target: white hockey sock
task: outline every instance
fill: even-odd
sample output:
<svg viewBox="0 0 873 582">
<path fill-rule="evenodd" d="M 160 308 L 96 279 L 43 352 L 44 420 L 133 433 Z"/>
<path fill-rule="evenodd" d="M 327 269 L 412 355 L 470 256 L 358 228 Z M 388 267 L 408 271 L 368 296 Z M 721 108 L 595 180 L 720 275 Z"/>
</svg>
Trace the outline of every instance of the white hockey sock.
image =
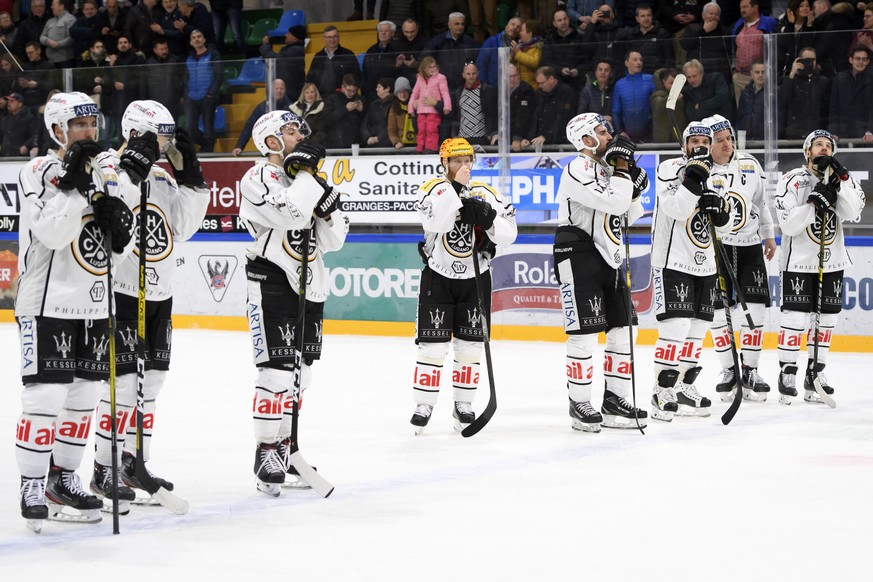
<svg viewBox="0 0 873 582">
<path fill-rule="evenodd" d="M 689 329 L 686 338 L 679 355 L 678 368 L 681 380 L 687 370 L 697 367 L 701 356 L 703 337 L 708 326 L 708 322 L 697 318 L 691 319 Z"/>
<path fill-rule="evenodd" d="M 818 354 L 817 361 L 822 364 L 826 362 L 827 357 L 832 339 L 833 331 L 838 320 L 839 314 L 826 314 L 822 313 L 820 317 Z M 807 342 L 808 357 L 810 362 L 813 360 L 814 344 L 814 314 L 810 314 Z"/>
<path fill-rule="evenodd" d="M 126 435 L 131 422 L 135 422 L 135 410 L 137 374 L 133 373 L 116 377 L 116 426 L 119 460 L 126 441 Z M 111 448 L 111 398 L 109 382 L 101 384 L 100 397 L 96 410 L 95 445 L 95 461 L 100 464 L 106 466 L 110 465 L 112 461 Z M 135 448 L 135 434 L 133 440 Z"/>
<path fill-rule="evenodd" d="M 733 363 L 732 354 L 730 348 L 730 337 L 728 330 L 724 309 L 715 309 L 714 318 L 710 328 L 713 343 L 716 356 L 721 368 L 733 368 Z"/>
<path fill-rule="evenodd" d="M 607 389 L 614 394 L 627 399 L 631 398 L 632 387 L 631 380 L 633 372 L 630 351 L 630 339 L 627 327 L 609 329 L 606 335 L 606 348 L 604 354 L 603 370 Z"/>
<path fill-rule="evenodd" d="M 154 429 L 156 405 L 156 398 L 163 388 L 167 372 L 162 370 L 150 370 L 146 373 L 143 391 L 144 400 L 143 405 L 143 424 L 142 445 L 144 462 L 150 459 L 150 446 Z M 124 453 L 136 455 L 136 434 L 137 430 L 136 411 L 133 411 L 127 430 L 127 436 L 124 442 Z"/>
<path fill-rule="evenodd" d="M 418 346 L 418 352 L 413 381 L 413 397 L 416 405 L 424 404 L 434 406 L 437 401 L 440 386 L 443 363 L 449 348 L 449 342 L 421 342 Z"/>
<path fill-rule="evenodd" d="M 780 363 L 794 364 L 797 362 L 803 334 L 806 330 L 806 322 L 808 314 L 797 311 L 782 311 L 778 339 L 778 351 Z"/>
<path fill-rule="evenodd" d="M 282 417 L 277 437 L 281 440 L 291 435 L 293 423 L 293 411 L 294 407 L 293 390 L 294 376 L 292 372 L 290 381 L 291 383 L 289 390 L 284 402 Z M 298 403 L 298 422 L 299 422 L 303 407 L 303 396 L 307 388 L 311 385 L 312 369 L 308 364 L 303 363 L 301 370 L 300 391 L 300 395 Z"/>
<path fill-rule="evenodd" d="M 750 329 L 747 321 L 745 317 L 742 318 L 741 329 L 741 339 L 740 344 L 742 355 L 742 363 L 748 367 L 757 368 L 762 348 L 763 340 L 763 325 L 765 317 L 765 308 L 764 304 L 754 303 L 748 305 L 749 312 L 756 327 L 754 330 Z"/>
<path fill-rule="evenodd" d="M 55 465 L 67 470 L 75 471 L 80 465 L 89 436 L 91 425 L 91 421 L 101 383 L 97 381 L 93 381 L 75 378 L 73 383 L 68 385 L 66 399 L 56 421 L 56 437 L 55 446 L 52 454 Z"/>
<path fill-rule="evenodd" d="M 659 337 L 656 342 L 654 359 L 655 377 L 659 376 L 660 372 L 667 370 L 678 370 L 680 353 L 691 326 L 691 318 L 674 318 L 658 322 Z"/>
<path fill-rule="evenodd" d="M 37 383 L 25 385 L 21 395 L 22 405 L 22 413 L 17 423 L 15 439 L 16 445 L 15 455 L 20 474 L 29 478 L 40 478 L 46 475 L 50 458 L 55 442 L 55 426 L 56 420 L 65 399 L 68 385 L 58 384 Z"/>
<path fill-rule="evenodd" d="M 480 365 L 478 362 L 466 363 L 455 360 L 452 378 L 454 401 L 464 402 L 468 402 L 472 403 L 474 401 L 479 380 L 480 370 Z"/>
<path fill-rule="evenodd" d="M 591 400 L 593 376 L 593 352 L 597 344 L 597 334 L 586 334 L 584 335 L 572 335 L 568 337 L 566 348 L 567 353 L 566 360 L 566 373 L 569 398 L 575 402 L 583 402 Z"/>
</svg>

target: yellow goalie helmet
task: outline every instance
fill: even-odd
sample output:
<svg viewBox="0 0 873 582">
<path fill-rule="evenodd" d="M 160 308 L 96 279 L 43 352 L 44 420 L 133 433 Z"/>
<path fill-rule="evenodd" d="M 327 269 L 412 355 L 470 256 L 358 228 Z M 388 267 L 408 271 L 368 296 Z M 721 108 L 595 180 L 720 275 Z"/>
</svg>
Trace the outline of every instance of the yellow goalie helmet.
<svg viewBox="0 0 873 582">
<path fill-rule="evenodd" d="M 440 147 L 439 153 L 441 164 L 446 169 L 449 158 L 461 156 L 470 156 L 473 162 L 475 162 L 475 153 L 473 148 L 467 140 L 463 138 L 449 138 L 444 140 Z"/>
</svg>

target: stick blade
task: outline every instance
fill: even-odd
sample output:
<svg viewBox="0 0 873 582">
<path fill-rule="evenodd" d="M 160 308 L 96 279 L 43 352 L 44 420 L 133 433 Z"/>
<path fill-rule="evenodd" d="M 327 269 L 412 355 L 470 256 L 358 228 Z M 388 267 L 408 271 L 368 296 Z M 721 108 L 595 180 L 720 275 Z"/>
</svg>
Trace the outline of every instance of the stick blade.
<svg viewBox="0 0 873 582">
<path fill-rule="evenodd" d="M 294 451 L 289 458 L 291 463 L 298 472 L 299 476 L 306 480 L 315 491 L 324 498 L 329 497 L 334 490 L 334 486 L 325 479 L 306 462 L 299 451 Z"/>
<path fill-rule="evenodd" d="M 817 394 L 825 404 L 826 404 L 831 408 L 835 408 L 836 404 L 834 400 L 830 395 L 825 392 L 823 388 L 820 380 L 816 374 L 812 381 L 815 390 Z"/>
<path fill-rule="evenodd" d="M 675 111 L 677 101 L 686 83 L 686 78 L 684 74 L 680 73 L 675 78 L 672 86 L 667 98 L 666 105 L 666 109 Z"/>
<path fill-rule="evenodd" d="M 485 409 L 473 422 L 461 431 L 461 435 L 465 438 L 472 437 L 484 428 L 492 418 L 496 410 L 496 398 L 492 398 L 489 402 Z"/>
<path fill-rule="evenodd" d="M 735 391 L 734 398 L 726 412 L 725 412 L 721 418 L 723 425 L 728 425 L 732 420 L 736 414 L 739 408 L 743 398 L 743 388 L 741 382 L 737 381 L 735 384 Z"/>
<path fill-rule="evenodd" d="M 177 496 L 173 493 L 162 487 L 160 487 L 151 497 L 162 506 L 169 510 L 173 513 L 179 515 L 183 515 L 187 513 L 189 509 L 189 505 L 187 501 Z"/>
</svg>

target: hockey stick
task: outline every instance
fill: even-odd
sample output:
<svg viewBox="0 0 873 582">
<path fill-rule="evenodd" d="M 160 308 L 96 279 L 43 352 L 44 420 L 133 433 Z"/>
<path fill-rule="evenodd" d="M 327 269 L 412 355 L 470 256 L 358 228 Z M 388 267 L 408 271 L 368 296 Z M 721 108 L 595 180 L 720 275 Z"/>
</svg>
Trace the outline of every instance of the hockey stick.
<svg viewBox="0 0 873 582">
<path fill-rule="evenodd" d="M 6 51 L 12 60 L 19 69 L 19 71 L 23 73 L 24 71 L 17 58 L 13 55 L 4 41 L 0 40 L 0 43 Z"/>
<path fill-rule="evenodd" d="M 189 507 L 188 502 L 161 486 L 148 471 L 145 465 L 143 445 L 144 419 L 144 401 L 146 330 L 146 236 L 149 184 L 148 180 L 143 180 L 140 185 L 140 199 L 137 250 L 139 255 L 137 298 L 137 352 L 136 356 L 137 372 L 136 416 L 136 443 L 135 472 L 137 480 L 155 501 L 172 512 L 181 515 L 187 513 Z"/>
<path fill-rule="evenodd" d="M 816 370 L 818 363 L 819 339 L 821 314 L 823 285 L 825 244 L 825 236 L 828 211 L 826 210 L 821 213 L 821 223 L 819 235 L 818 280 L 818 288 L 814 321 L 813 365 L 809 372 L 810 379 L 818 396 L 831 408 L 835 408 L 836 404 L 833 398 L 828 394 L 824 390 Z M 830 180 L 831 172 L 830 166 L 825 169 L 823 181 L 826 183 Z"/>
<path fill-rule="evenodd" d="M 639 422 L 637 411 L 635 387 L 634 346 L 633 321 L 634 311 L 632 296 L 632 285 L 630 255 L 629 232 L 629 212 L 624 214 L 622 221 L 622 234 L 624 238 L 626 257 L 626 283 L 627 287 L 626 294 L 628 307 L 627 311 L 629 335 L 629 341 L 631 372 L 632 399 L 634 410 L 634 417 L 638 430 L 645 436 L 645 432 Z"/>
<path fill-rule="evenodd" d="M 684 150 L 684 146 L 675 116 L 675 110 L 678 99 L 686 83 L 686 76 L 680 72 L 674 79 L 673 84 L 669 92 L 666 102 L 666 108 L 671 118 L 673 133 L 676 140 L 680 145 L 680 149 Z"/>
<path fill-rule="evenodd" d="M 490 331 L 486 314 L 483 308 L 483 299 L 479 261 L 479 254 L 476 249 L 475 238 L 475 227 L 471 226 L 471 248 L 474 272 L 474 278 L 476 289 L 477 304 L 480 314 L 485 355 L 489 384 L 489 400 L 483 412 L 471 423 L 461 431 L 463 437 L 468 438 L 478 433 L 492 418 L 497 408 L 496 390 L 494 380 L 492 360 L 490 346 Z"/>
<path fill-rule="evenodd" d="M 106 255 L 108 298 L 109 368 L 110 408 L 111 419 L 110 424 L 111 462 L 113 535 L 120 534 L 119 515 L 118 472 L 117 420 L 116 401 L 116 344 L 115 340 L 116 324 L 114 308 L 114 299 L 112 269 L 112 234 L 107 230 L 104 234 L 104 251 Z"/>
<path fill-rule="evenodd" d="M 299 408 L 303 360 L 305 321 L 306 293 L 309 265 L 309 251 L 311 227 L 311 221 L 306 226 L 303 233 L 301 265 L 298 278 L 299 295 L 297 321 L 295 327 L 294 378 L 294 392 L 292 396 L 292 423 L 289 447 L 289 462 L 297 471 L 299 476 L 303 479 L 320 495 L 326 499 L 333 491 L 335 487 L 325 479 L 309 464 L 305 460 L 299 450 L 298 438 Z"/>
</svg>

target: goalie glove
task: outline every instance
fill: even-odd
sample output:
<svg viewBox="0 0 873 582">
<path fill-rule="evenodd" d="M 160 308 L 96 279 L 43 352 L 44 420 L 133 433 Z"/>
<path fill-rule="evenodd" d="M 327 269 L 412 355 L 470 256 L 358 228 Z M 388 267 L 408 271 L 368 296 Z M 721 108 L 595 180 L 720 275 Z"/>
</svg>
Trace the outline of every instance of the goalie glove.
<svg viewBox="0 0 873 582">
<path fill-rule="evenodd" d="M 633 157 L 636 147 L 633 141 L 623 135 L 619 135 L 614 137 L 608 145 L 603 157 L 609 165 L 614 166 L 617 160 L 623 160 L 629 164 L 633 161 Z"/>
</svg>

